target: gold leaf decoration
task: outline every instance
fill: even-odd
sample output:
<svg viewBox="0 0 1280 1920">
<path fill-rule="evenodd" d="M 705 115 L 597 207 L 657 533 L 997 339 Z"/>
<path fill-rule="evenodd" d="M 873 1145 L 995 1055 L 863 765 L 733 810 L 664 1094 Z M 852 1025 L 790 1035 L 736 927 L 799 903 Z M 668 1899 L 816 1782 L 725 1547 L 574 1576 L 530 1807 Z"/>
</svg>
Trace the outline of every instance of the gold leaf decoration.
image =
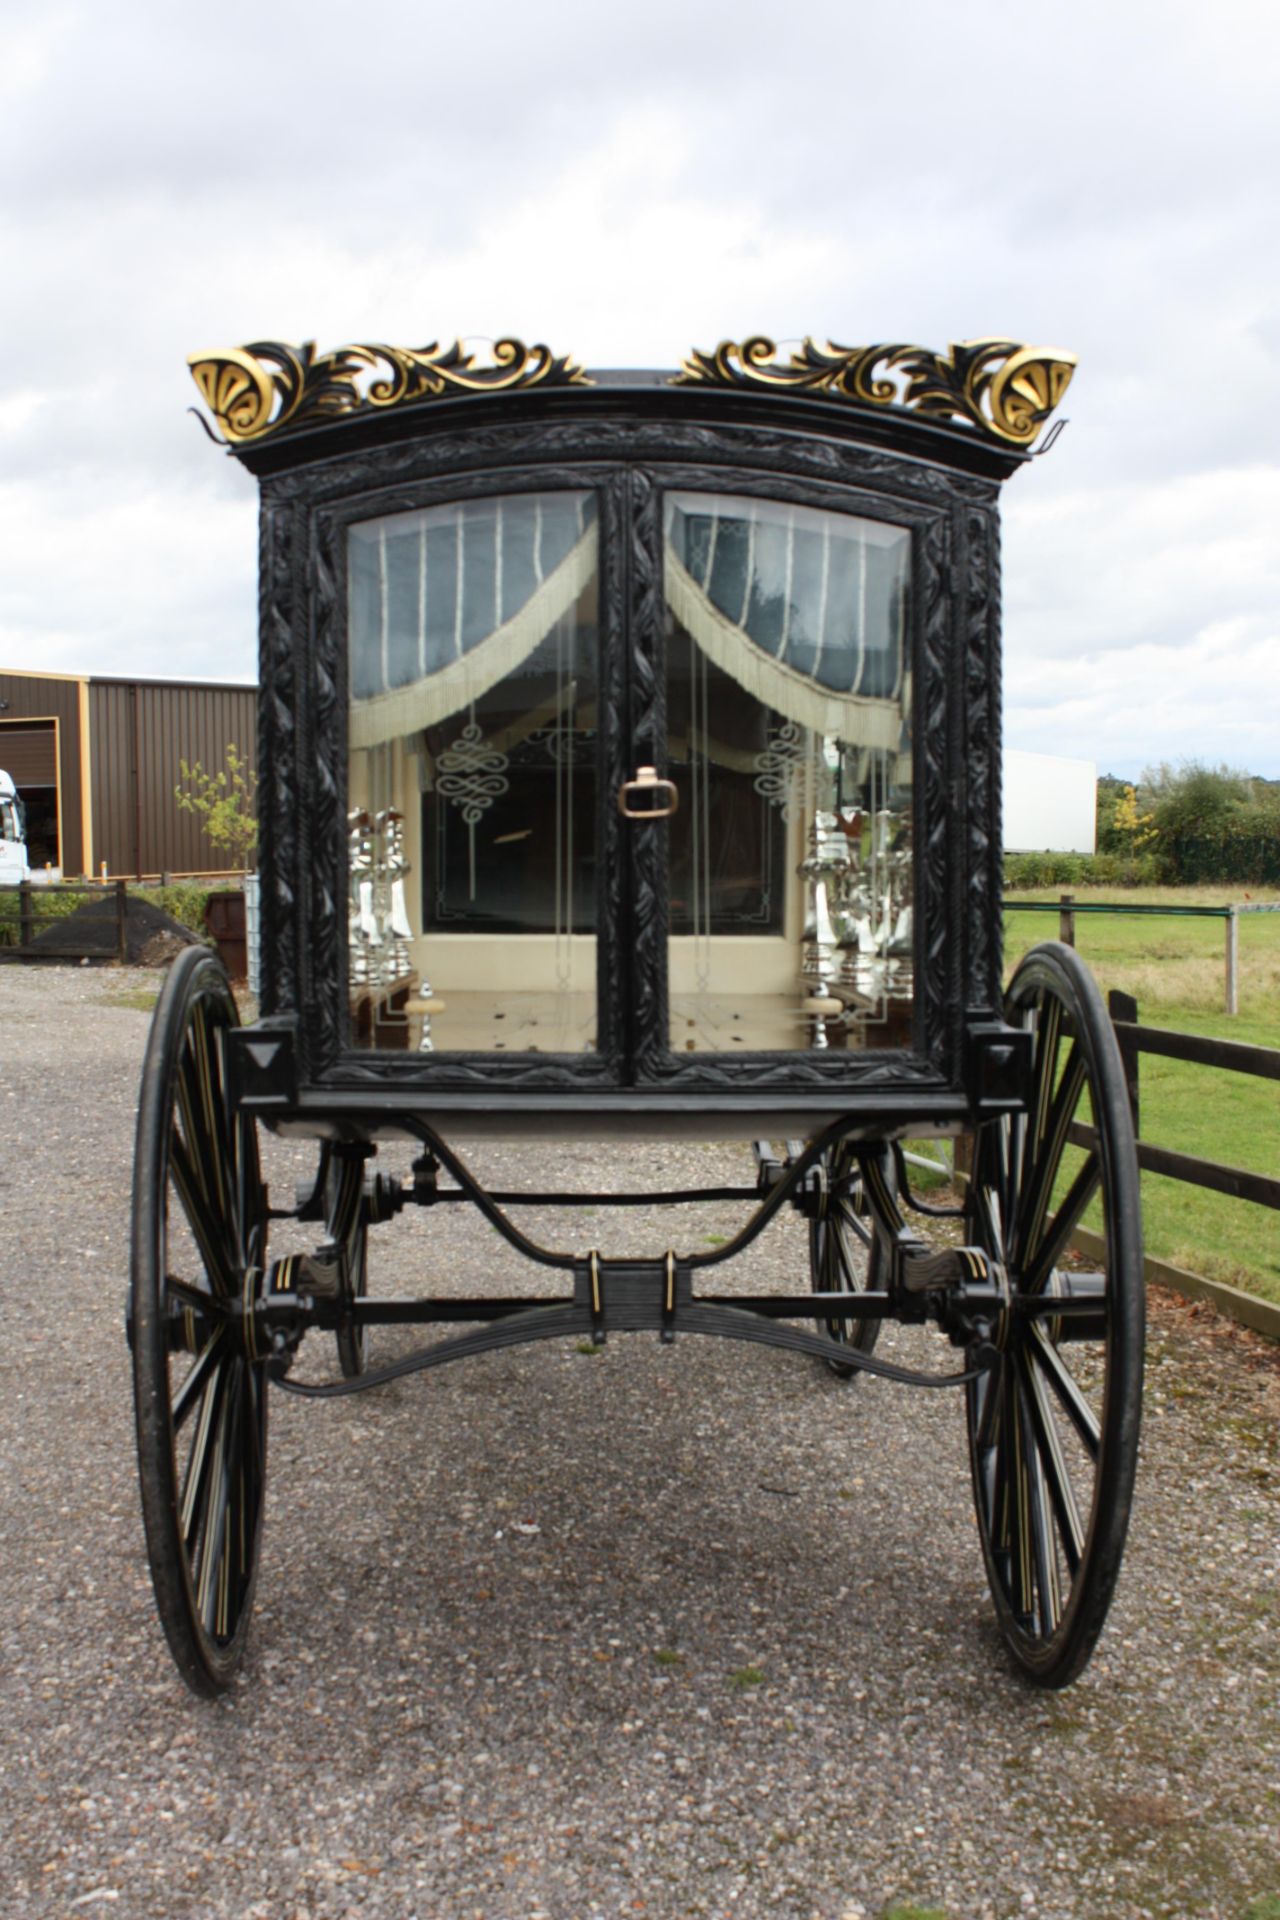
<svg viewBox="0 0 1280 1920">
<path fill-rule="evenodd" d="M 945 355 L 901 343 L 848 348 L 830 342 L 823 350 L 809 337 L 784 361 L 778 361 L 776 344 L 765 336 L 752 336 L 739 343 L 724 341 L 712 352 L 695 349 L 671 383 L 807 393 L 881 407 L 898 405 L 931 417 L 960 420 L 1003 444 L 1028 449 L 1064 395 L 1078 361 L 1066 350 L 1032 347 L 1004 339 L 986 338 L 953 345 Z"/>
<path fill-rule="evenodd" d="M 319 356 L 312 341 L 299 347 L 265 341 L 234 349 L 191 355 L 187 364 L 226 444 L 237 447 L 288 427 L 292 430 L 323 425 L 337 418 L 427 402 L 453 394 L 486 394 L 526 388 L 593 384 L 575 360 L 553 354 L 548 346 L 505 338 L 494 343 L 489 360 L 482 362 L 459 341 L 443 350 L 436 342 L 415 350 L 362 342 Z"/>
</svg>

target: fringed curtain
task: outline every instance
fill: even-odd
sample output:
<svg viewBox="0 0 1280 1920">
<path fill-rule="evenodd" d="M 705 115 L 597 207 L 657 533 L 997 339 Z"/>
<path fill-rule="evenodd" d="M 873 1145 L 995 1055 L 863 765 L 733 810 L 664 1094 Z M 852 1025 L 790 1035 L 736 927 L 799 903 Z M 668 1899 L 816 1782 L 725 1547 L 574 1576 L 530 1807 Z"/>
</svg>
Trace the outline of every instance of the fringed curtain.
<svg viewBox="0 0 1280 1920">
<path fill-rule="evenodd" d="M 466 709 L 521 665 L 572 608 L 598 568 L 598 542 L 594 497 L 587 492 L 491 497 L 358 523 L 349 530 L 350 745 L 353 751 L 408 736 Z"/>
<path fill-rule="evenodd" d="M 910 683 L 904 665 L 905 609 L 909 559 L 909 533 L 877 522 L 763 501 L 686 493 L 668 496 L 664 581 L 670 611 L 709 659 L 765 706 L 819 735 L 833 735 L 853 746 L 902 750 Z"/>
</svg>

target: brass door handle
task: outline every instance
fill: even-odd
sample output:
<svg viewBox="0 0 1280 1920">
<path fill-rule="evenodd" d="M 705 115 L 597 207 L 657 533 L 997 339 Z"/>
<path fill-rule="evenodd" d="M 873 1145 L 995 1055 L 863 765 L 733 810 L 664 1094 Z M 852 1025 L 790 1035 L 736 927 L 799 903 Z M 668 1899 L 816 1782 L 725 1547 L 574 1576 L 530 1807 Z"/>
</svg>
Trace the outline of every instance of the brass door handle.
<svg viewBox="0 0 1280 1920">
<path fill-rule="evenodd" d="M 634 778 L 623 782 L 618 791 L 617 802 L 620 813 L 628 819 L 651 820 L 669 817 L 677 811 L 679 800 L 677 788 L 671 780 L 660 776 L 653 766 L 640 766 Z M 644 795 L 656 798 L 664 791 L 669 798 L 667 803 L 643 807 L 628 806 L 628 797 Z"/>
</svg>

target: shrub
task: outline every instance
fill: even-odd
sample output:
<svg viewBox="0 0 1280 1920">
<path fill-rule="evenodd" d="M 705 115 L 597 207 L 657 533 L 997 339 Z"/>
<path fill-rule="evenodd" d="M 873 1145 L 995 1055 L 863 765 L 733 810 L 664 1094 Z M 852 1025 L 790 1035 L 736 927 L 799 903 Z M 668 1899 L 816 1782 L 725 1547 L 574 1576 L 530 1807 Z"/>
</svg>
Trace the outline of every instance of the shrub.
<svg viewBox="0 0 1280 1920">
<path fill-rule="evenodd" d="M 257 847 L 256 797 L 257 777 L 233 741 L 226 746 L 226 769 L 207 774 L 199 761 L 190 766 L 183 758 L 178 762 L 183 782 L 173 790 L 179 809 L 197 815 L 211 844 L 232 856 L 240 866 L 248 866 Z"/>
</svg>

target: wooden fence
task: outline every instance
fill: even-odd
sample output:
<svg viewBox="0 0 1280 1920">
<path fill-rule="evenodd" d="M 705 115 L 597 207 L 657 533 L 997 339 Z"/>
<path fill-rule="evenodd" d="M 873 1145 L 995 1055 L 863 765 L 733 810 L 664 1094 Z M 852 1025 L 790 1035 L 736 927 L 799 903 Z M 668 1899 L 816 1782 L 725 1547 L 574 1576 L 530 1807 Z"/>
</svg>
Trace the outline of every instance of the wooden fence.
<svg viewBox="0 0 1280 1920">
<path fill-rule="evenodd" d="M 128 956 L 128 887 L 122 879 L 105 885 L 96 883 L 43 885 L 27 881 L 0 889 L 0 959 L 46 958 L 51 959 L 110 958 L 125 962 Z M 58 939 L 55 929 L 68 921 L 67 897 L 74 897 L 78 906 L 89 900 L 101 903 L 104 916 L 114 914 L 114 941 L 104 946 L 102 917 L 96 916 L 93 938 L 77 941 L 74 930 L 68 925 L 65 939 Z"/>
<path fill-rule="evenodd" d="M 1078 901 L 1073 893 L 1062 892 L 1056 905 L 1059 916 L 1059 940 L 1074 947 L 1076 943 L 1076 918 L 1082 914 L 1118 914 L 1135 917 L 1202 918 L 1221 919 L 1225 924 L 1225 979 L 1224 1010 L 1229 1016 L 1238 1014 L 1239 974 L 1239 918 L 1241 914 L 1277 911 L 1280 907 L 1272 903 L 1239 903 L 1220 906 Z M 1054 902 L 1005 899 L 1002 911 L 1052 913 L 1056 907 Z"/>
<path fill-rule="evenodd" d="M 1140 1056 L 1145 1053 L 1200 1065 L 1219 1072 L 1242 1073 L 1280 1082 L 1280 1050 L 1141 1025 L 1135 998 L 1113 989 L 1108 996 L 1108 1008 L 1120 1047 L 1135 1132 L 1140 1169 L 1280 1212 L 1280 1179 L 1161 1147 L 1141 1137 Z M 1148 1276 L 1185 1294 L 1207 1299 L 1237 1320 L 1280 1340 L 1280 1306 L 1236 1288 L 1147 1259 Z M 1077 1232 L 1076 1239 L 1083 1245 L 1088 1236 Z"/>
</svg>

